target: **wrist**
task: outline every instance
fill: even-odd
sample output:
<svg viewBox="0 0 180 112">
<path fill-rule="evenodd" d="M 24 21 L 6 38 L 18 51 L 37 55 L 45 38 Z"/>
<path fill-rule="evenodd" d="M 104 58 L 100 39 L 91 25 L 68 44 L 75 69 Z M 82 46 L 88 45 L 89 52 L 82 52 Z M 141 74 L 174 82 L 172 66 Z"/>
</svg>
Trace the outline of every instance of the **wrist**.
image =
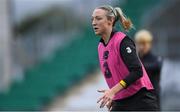
<svg viewBox="0 0 180 112">
<path fill-rule="evenodd" d="M 123 89 L 123 86 L 118 83 L 118 84 L 115 85 L 111 90 L 114 95 L 117 93 L 122 89 Z"/>
<path fill-rule="evenodd" d="M 112 94 L 114 94 L 114 96 L 117 92 L 114 86 L 111 90 Z"/>
<path fill-rule="evenodd" d="M 124 88 L 128 87 L 127 86 L 126 82 L 123 80 L 122 80 L 118 83 Z"/>
</svg>

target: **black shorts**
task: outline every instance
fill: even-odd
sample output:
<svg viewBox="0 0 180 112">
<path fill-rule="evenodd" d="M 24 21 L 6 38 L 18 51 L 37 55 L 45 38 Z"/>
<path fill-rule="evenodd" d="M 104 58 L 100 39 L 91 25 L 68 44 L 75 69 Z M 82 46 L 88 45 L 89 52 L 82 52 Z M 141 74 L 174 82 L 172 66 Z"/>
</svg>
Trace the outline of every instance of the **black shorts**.
<svg viewBox="0 0 180 112">
<path fill-rule="evenodd" d="M 112 110 L 110 111 L 159 111 L 158 103 L 157 102 L 157 98 L 154 92 L 155 91 L 150 91 L 145 88 L 140 89 L 135 95 L 134 93 L 134 95 L 124 99 L 118 100 L 114 100 L 112 103 Z"/>
</svg>

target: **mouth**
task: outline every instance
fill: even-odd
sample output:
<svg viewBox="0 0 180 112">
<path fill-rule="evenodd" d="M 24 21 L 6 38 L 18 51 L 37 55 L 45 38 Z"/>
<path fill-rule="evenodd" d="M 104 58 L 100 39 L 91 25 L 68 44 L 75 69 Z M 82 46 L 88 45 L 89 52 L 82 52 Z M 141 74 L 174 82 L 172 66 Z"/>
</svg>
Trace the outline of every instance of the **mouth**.
<svg viewBox="0 0 180 112">
<path fill-rule="evenodd" d="M 96 31 L 100 28 L 95 27 L 94 26 L 94 31 Z"/>
</svg>

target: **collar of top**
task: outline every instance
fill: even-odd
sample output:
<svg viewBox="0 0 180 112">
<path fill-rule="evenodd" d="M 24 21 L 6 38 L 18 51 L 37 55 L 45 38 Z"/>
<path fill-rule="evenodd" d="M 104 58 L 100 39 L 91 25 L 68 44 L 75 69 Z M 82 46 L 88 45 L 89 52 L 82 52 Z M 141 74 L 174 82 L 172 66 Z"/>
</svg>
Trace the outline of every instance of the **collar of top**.
<svg viewBox="0 0 180 112">
<path fill-rule="evenodd" d="M 104 41 L 101 37 L 100 42 L 103 43 L 104 47 L 105 45 L 106 47 L 113 36 L 117 31 L 116 29 L 113 29 L 110 36 L 109 40 L 107 44 L 106 45 Z"/>
</svg>

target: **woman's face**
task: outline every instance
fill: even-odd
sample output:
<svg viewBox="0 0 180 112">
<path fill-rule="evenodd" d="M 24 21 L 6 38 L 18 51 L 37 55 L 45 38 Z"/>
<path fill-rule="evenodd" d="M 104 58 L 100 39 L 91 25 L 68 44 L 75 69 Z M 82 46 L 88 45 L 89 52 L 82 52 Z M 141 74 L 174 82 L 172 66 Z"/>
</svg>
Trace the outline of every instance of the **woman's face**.
<svg viewBox="0 0 180 112">
<path fill-rule="evenodd" d="M 153 44 L 149 41 L 136 41 L 137 49 L 140 55 L 143 56 L 147 54 L 151 49 L 151 44 Z"/>
<path fill-rule="evenodd" d="M 113 24 L 113 20 L 108 19 L 106 15 L 107 15 L 107 11 L 106 11 L 102 9 L 95 9 L 92 15 L 92 24 L 94 31 L 96 35 L 101 35 L 105 33 L 110 29 L 112 29 Z"/>
</svg>

